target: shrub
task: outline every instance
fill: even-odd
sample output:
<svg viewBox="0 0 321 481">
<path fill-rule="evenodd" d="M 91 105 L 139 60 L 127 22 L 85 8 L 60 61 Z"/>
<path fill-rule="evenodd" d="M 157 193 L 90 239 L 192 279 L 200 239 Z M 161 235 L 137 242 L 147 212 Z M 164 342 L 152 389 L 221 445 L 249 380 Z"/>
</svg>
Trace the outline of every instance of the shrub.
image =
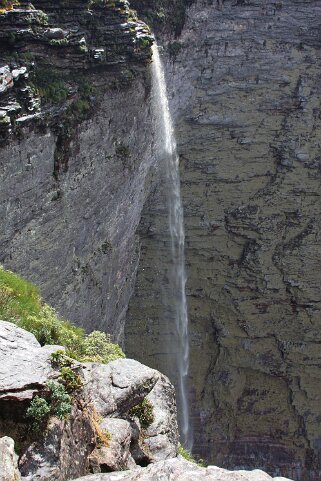
<svg viewBox="0 0 321 481">
<path fill-rule="evenodd" d="M 154 421 L 153 405 L 152 404 L 149 400 L 145 398 L 142 402 L 132 408 L 129 412 L 130 417 L 136 417 L 139 419 L 140 423 L 142 429 L 147 429 Z"/>
<path fill-rule="evenodd" d="M 105 333 L 98 331 L 94 331 L 84 339 L 82 344 L 83 354 L 80 359 L 81 361 L 86 362 L 96 362 L 105 364 L 120 358 L 124 358 L 125 356 L 123 352 L 119 346 L 115 344 L 111 343 L 110 336 Z"/>
<path fill-rule="evenodd" d="M 40 428 L 48 418 L 50 414 L 50 407 L 47 401 L 43 398 L 36 396 L 31 402 L 26 414 L 28 417 L 32 418 L 32 428 L 35 430 L 39 430 Z"/>
<path fill-rule="evenodd" d="M 70 367 L 62 367 L 60 371 L 61 380 L 65 386 L 67 391 L 69 392 L 73 392 L 74 391 L 82 388 L 83 384 L 82 380 L 79 374 L 74 370 Z"/>
<path fill-rule="evenodd" d="M 66 418 L 70 414 L 72 405 L 70 396 L 63 385 L 55 381 L 48 381 L 46 385 L 49 391 L 49 396 L 48 400 L 43 397 L 37 396 L 32 400 L 26 413 L 32 420 L 32 428 L 37 431 L 46 424 L 50 416 L 56 416 L 61 419 Z"/>
</svg>

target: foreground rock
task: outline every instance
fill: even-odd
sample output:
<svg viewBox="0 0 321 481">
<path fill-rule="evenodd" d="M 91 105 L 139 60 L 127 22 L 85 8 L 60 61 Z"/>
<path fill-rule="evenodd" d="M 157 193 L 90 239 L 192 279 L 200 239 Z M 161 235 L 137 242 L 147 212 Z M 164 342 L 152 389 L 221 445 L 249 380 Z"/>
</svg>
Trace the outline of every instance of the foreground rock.
<svg viewBox="0 0 321 481">
<path fill-rule="evenodd" d="M 110 436 L 108 446 L 98 446 L 92 453 L 90 457 L 90 462 L 91 472 L 95 473 L 99 473 L 102 471 L 119 471 L 125 468 L 130 469 L 135 468 L 136 464 L 131 455 L 130 449 L 132 438 L 132 429 L 130 424 L 128 421 L 121 419 L 110 419 L 106 418 L 100 425 L 101 429 L 108 432 Z"/>
<path fill-rule="evenodd" d="M 95 432 L 89 414 L 74 407 L 69 420 L 60 420 L 56 418 L 52 418 L 47 427 L 46 433 L 43 438 L 39 435 L 39 440 L 31 444 L 22 456 L 19 462 L 19 467 L 20 471 L 23 476 L 23 481 L 64 481 L 84 474 L 88 472 L 89 464 L 88 457 L 92 451 L 95 445 Z"/>
<path fill-rule="evenodd" d="M 147 367 L 134 360 L 126 359 L 120 359 L 105 365 L 90 363 L 84 364 L 84 371 L 86 390 L 87 393 L 94 403 L 96 410 L 103 416 L 111 415 L 115 416 L 124 414 L 133 407 L 141 402 L 149 393 L 155 385 L 160 376 L 159 372 L 153 369 Z"/>
<path fill-rule="evenodd" d="M 154 421 L 146 430 L 141 445 L 144 452 L 149 457 L 152 462 L 160 461 L 176 457 L 179 438 L 178 434 L 177 415 L 175 395 L 175 391 L 173 386 L 165 375 L 161 375 L 160 379 L 147 397 L 153 407 Z"/>
<path fill-rule="evenodd" d="M 18 457 L 14 450 L 14 440 L 8 437 L 4 437 L 0 439 L 0 481 L 20 481 L 21 477 L 17 465 Z"/>
<path fill-rule="evenodd" d="M 132 471 L 107 474 L 92 475 L 77 479 L 76 481 L 166 481 L 243 481 L 291 481 L 285 478 L 273 478 L 267 474 L 260 470 L 248 471 L 236 471 L 232 472 L 227 470 L 211 466 L 207 468 L 201 468 L 192 463 L 175 458 L 170 460 L 156 463 L 151 465 L 146 468 L 139 468 Z"/>
<path fill-rule="evenodd" d="M 0 401 L 11 400 L 20 401 L 31 400 L 36 392 L 44 388 L 46 381 L 51 377 L 57 375 L 51 365 L 50 358 L 51 353 L 63 348 L 56 346 L 47 346 L 41 347 L 34 335 L 8 322 L 0 321 L 0 339 L 1 343 L 0 358 Z"/>
</svg>

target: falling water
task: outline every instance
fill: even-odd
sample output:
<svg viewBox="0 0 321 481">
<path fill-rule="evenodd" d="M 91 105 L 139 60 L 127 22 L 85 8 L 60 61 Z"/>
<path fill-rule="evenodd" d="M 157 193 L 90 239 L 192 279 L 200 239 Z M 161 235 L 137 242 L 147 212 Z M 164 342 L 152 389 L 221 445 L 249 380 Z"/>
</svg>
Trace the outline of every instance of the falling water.
<svg viewBox="0 0 321 481">
<path fill-rule="evenodd" d="M 185 290 L 186 278 L 184 248 L 185 240 L 183 210 L 180 188 L 179 162 L 172 119 L 170 113 L 164 72 L 157 45 L 153 45 L 153 93 L 155 113 L 157 124 L 158 147 L 161 156 L 166 162 L 166 185 L 169 208 L 169 226 L 171 241 L 171 253 L 172 261 L 170 273 L 169 286 L 171 306 L 175 320 L 175 335 L 173 353 L 175 362 L 177 399 L 181 438 L 182 444 L 191 450 L 192 444 L 189 417 L 189 407 L 187 389 L 187 378 L 189 366 L 189 345 L 187 304 Z"/>
</svg>

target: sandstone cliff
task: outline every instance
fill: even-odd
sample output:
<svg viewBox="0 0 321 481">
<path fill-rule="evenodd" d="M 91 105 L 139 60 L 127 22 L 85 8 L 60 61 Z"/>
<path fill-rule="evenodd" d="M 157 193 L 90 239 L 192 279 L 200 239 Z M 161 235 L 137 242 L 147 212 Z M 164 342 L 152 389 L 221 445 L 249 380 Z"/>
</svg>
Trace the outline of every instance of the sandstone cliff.
<svg viewBox="0 0 321 481">
<path fill-rule="evenodd" d="M 145 181 L 152 158 L 151 147 L 153 134 L 150 125 L 149 96 L 149 69 L 151 37 L 147 26 L 138 20 L 125 0 L 104 3 L 93 2 L 88 9 L 88 1 L 65 2 L 36 1 L 33 6 L 26 1 L 19 7 L 0 14 L 0 101 L 1 167 L 0 214 L 2 221 L 0 232 L 0 262 L 41 285 L 44 297 L 59 309 L 60 313 L 90 329 L 100 327 L 120 338 L 122 334 L 124 318 L 133 286 L 138 259 L 135 234 L 145 196 Z"/>
<path fill-rule="evenodd" d="M 185 209 L 186 247 L 191 348 L 190 385 L 195 452 L 220 466 L 232 468 L 248 466 L 262 468 L 275 475 L 280 473 L 298 480 L 316 481 L 321 478 L 320 429 L 320 394 L 321 390 L 320 357 L 320 153 L 320 4 L 316 1 L 251 2 L 226 0 L 215 2 L 198 1 L 187 11 L 187 21 L 180 37 L 167 39 L 167 75 L 181 161 L 182 192 Z M 163 322 L 162 287 L 167 283 L 168 236 L 166 232 L 166 185 L 155 179 L 155 188 L 145 208 L 140 226 L 141 258 L 134 298 L 130 302 L 126 339 L 127 353 L 156 366 L 175 379 L 175 367 L 168 360 L 168 340 L 174 333 L 173 324 Z M 151 340 L 137 350 L 137 332 Z"/>
</svg>

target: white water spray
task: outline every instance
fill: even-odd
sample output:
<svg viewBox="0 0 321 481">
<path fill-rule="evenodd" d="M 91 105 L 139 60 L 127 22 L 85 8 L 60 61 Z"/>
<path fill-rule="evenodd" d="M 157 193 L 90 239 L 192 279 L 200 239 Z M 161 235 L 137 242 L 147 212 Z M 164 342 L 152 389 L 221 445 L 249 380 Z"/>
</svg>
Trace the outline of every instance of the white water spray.
<svg viewBox="0 0 321 481">
<path fill-rule="evenodd" d="M 175 319 L 175 337 L 173 345 L 173 357 L 175 361 L 178 413 L 182 444 L 190 450 L 192 446 L 192 437 L 189 419 L 189 408 L 187 388 L 187 378 L 189 366 L 189 340 L 187 304 L 185 290 L 186 279 L 184 247 L 185 241 L 183 210 L 180 188 L 179 161 L 172 119 L 169 108 L 165 76 L 157 45 L 153 45 L 153 94 L 155 113 L 157 124 L 158 149 L 166 164 L 166 178 L 169 209 L 169 225 L 171 240 L 171 248 L 172 264 L 169 282 L 170 297 Z"/>
</svg>

